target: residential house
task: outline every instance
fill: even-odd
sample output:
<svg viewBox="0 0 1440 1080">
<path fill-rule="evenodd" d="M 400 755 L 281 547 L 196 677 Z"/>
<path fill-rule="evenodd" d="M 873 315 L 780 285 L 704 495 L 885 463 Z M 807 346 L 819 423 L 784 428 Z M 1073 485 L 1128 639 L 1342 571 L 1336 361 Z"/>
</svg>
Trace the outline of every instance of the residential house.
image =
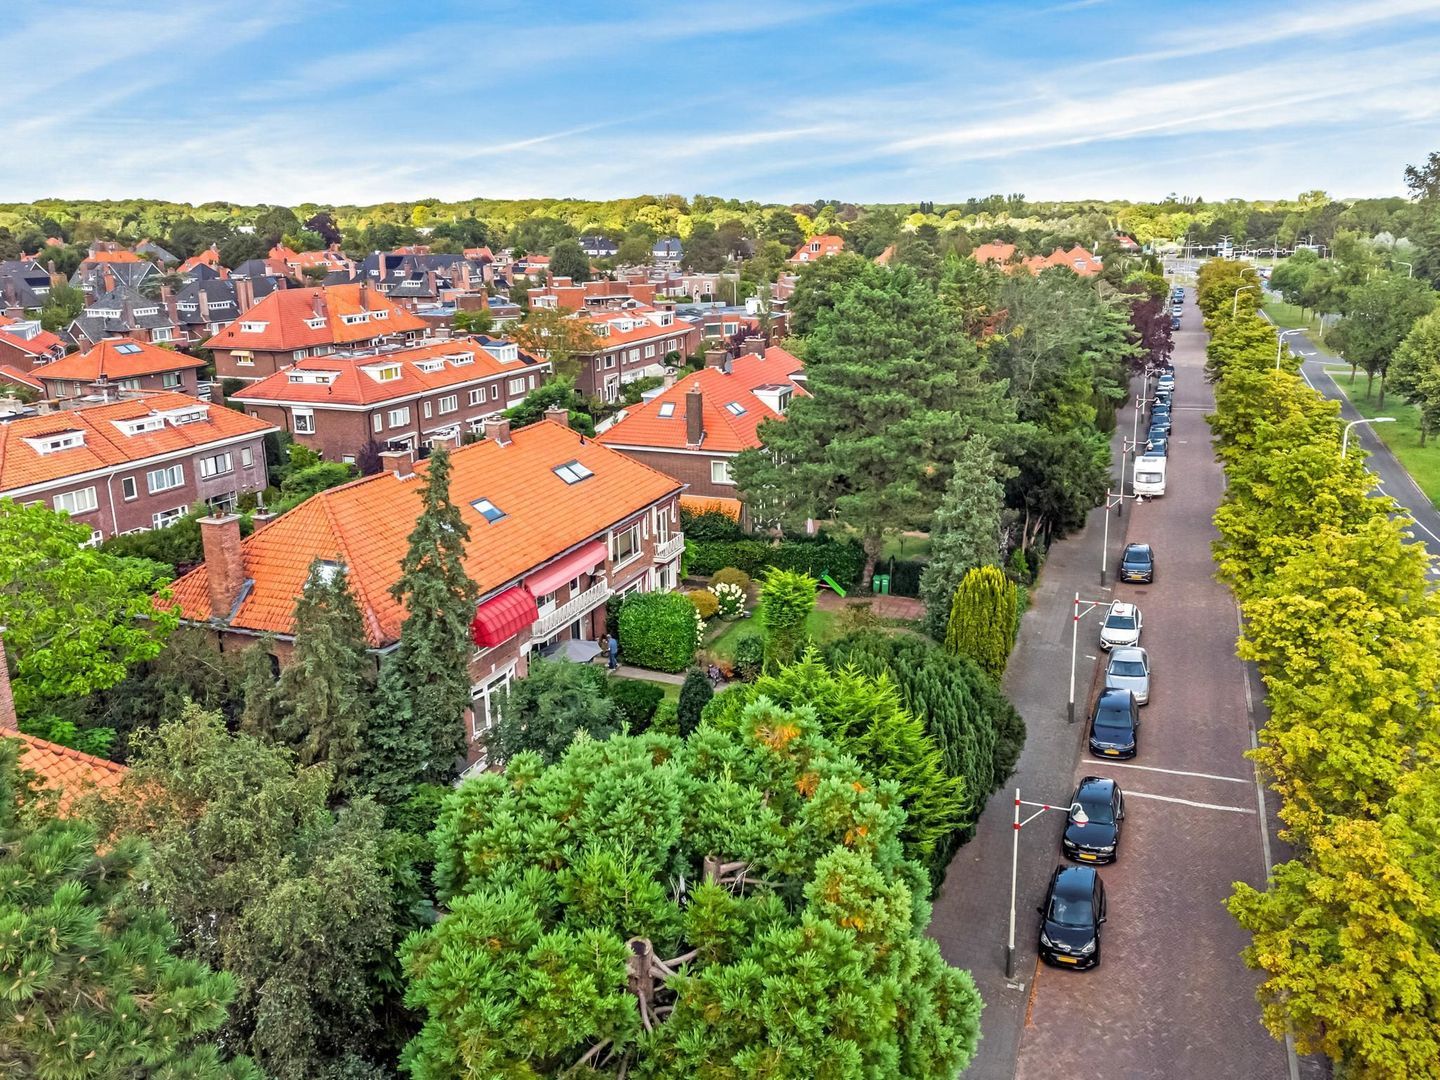
<svg viewBox="0 0 1440 1080">
<path fill-rule="evenodd" d="M 618 253 L 618 244 L 604 235 L 592 234 L 579 237 L 579 245 L 584 253 L 591 258 L 614 258 Z"/>
<path fill-rule="evenodd" d="M 1014 244 L 991 242 L 977 246 L 972 253 L 972 258 L 983 265 L 988 264 L 998 266 L 1009 274 L 1021 269 L 1032 274 L 1037 274 L 1052 267 L 1063 266 L 1082 276 L 1093 276 L 1101 272 L 1102 264 L 1100 259 L 1076 244 L 1068 251 L 1057 246 L 1049 256 L 1018 257 Z"/>
<path fill-rule="evenodd" d="M 329 353 L 341 348 L 365 349 L 388 343 L 411 343 L 429 333 L 427 323 L 363 282 L 327 287 L 277 289 L 248 308 L 242 304 L 240 316 L 205 343 L 213 354 L 217 379 L 236 378 L 253 383 L 308 357 Z"/>
<path fill-rule="evenodd" d="M 183 277 L 188 277 L 209 271 L 219 278 L 228 277 L 230 272 L 221 262 L 218 247 L 212 244 L 211 247 L 183 261 L 179 266 L 177 272 Z"/>
<path fill-rule="evenodd" d="M 509 266 L 508 271 L 511 278 L 524 277 L 534 280 L 544 280 L 549 272 L 550 257 L 542 254 L 530 254 L 515 259 Z"/>
<path fill-rule="evenodd" d="M 552 365 L 521 352 L 515 342 L 479 336 L 372 350 L 338 352 L 304 359 L 231 395 L 231 401 L 250 415 L 290 432 L 296 442 L 311 447 L 329 460 L 354 462 L 372 445 L 378 449 L 419 449 L 451 439 L 458 433 L 478 434 L 484 421 L 521 402 L 528 393 L 549 379 Z"/>
<path fill-rule="evenodd" d="M 197 358 L 123 337 L 102 340 L 87 352 L 77 352 L 46 365 L 34 373 L 42 383 L 47 397 L 62 400 L 127 391 L 133 392 L 162 390 L 173 391 L 195 397 L 198 393 L 198 373 L 205 363 Z"/>
<path fill-rule="evenodd" d="M 198 501 L 222 509 L 234 508 L 241 494 L 263 491 L 267 483 L 264 437 L 276 428 L 238 412 L 177 393 L 161 392 L 75 409 L 48 412 L 0 425 L 0 495 L 23 503 L 40 502 L 91 528 L 93 543 L 123 533 L 162 527 L 180 519 Z"/>
<path fill-rule="evenodd" d="M 793 264 L 804 264 L 817 261 L 822 258 L 839 254 L 844 250 L 844 237 L 826 234 L 812 237 L 802 243 L 787 261 Z"/>
<path fill-rule="evenodd" d="M 672 269 L 678 267 L 683 258 L 683 247 L 679 238 L 671 236 L 658 239 L 652 247 L 651 257 L 654 264 L 661 267 Z"/>
<path fill-rule="evenodd" d="M 0 363 L 0 400 L 10 399 L 20 392 L 29 397 L 37 398 L 44 395 L 44 387 L 36 375 L 32 372 Z M 5 419 L 3 406 L 0 406 L 0 422 Z"/>
<path fill-rule="evenodd" d="M 118 285 L 109 291 L 94 297 L 66 330 L 68 337 L 82 350 L 109 338 L 124 336 L 143 343 L 184 343 L 188 338 L 163 300 L 147 298 L 130 285 Z"/>
<path fill-rule="evenodd" d="M 53 282 L 50 272 L 33 259 L 23 258 L 18 260 L 0 261 L 0 310 L 15 317 L 21 317 L 25 312 L 43 307 L 47 303 Z"/>
<path fill-rule="evenodd" d="M 552 277 L 549 285 L 530 290 L 527 297 L 530 308 L 574 311 L 585 310 L 617 309 L 655 303 L 656 293 L 654 285 L 623 280 L 597 280 L 577 284 L 565 277 Z"/>
<path fill-rule="evenodd" d="M 485 286 L 483 268 L 462 255 L 404 251 L 371 253 L 358 267 L 358 275 L 385 295 L 413 312 L 422 305 L 438 303 L 459 294 L 483 294 Z"/>
<path fill-rule="evenodd" d="M 265 261 L 273 276 L 287 277 L 299 281 L 304 281 L 308 272 L 322 272 L 326 274 L 338 274 L 343 281 L 350 281 L 355 275 L 355 264 L 335 245 L 320 251 L 296 252 L 283 244 L 274 245 L 269 252 Z"/>
<path fill-rule="evenodd" d="M 607 430 L 597 437 L 602 443 L 685 483 L 687 496 L 709 499 L 737 499 L 730 463 L 740 452 L 761 447 L 758 428 L 761 421 L 783 417 L 794 395 L 805 395 L 803 362 L 783 348 L 773 346 L 734 357 L 717 357 L 715 363 L 685 376 L 638 406 L 627 407 Z"/>
<path fill-rule="evenodd" d="M 480 593 L 470 631 L 474 645 L 469 666 L 473 705 L 462 719 L 471 743 L 466 761 L 471 769 L 483 767 L 482 738 L 495 720 L 497 700 L 514 679 L 523 677 L 533 656 L 577 641 L 596 642 L 604 630 L 607 599 L 616 594 L 674 588 L 684 544 L 678 518 L 679 483 L 568 428 L 563 410 L 553 410 L 544 421 L 513 432 L 503 420 L 490 425 L 486 440 L 452 451 L 449 493 L 469 529 L 463 566 Z M 260 635 L 273 635 L 277 658 L 285 660 L 293 642 L 295 601 L 317 557 L 333 573 L 347 573 L 372 651 L 384 653 L 397 643 L 406 612 L 390 593 L 420 509 L 427 461 L 412 465 L 408 451 L 387 453 L 385 472 L 319 493 L 242 541 L 236 517 L 228 516 L 202 520 L 205 563 L 175 583 L 173 593 L 184 619 L 214 633 L 222 648 L 251 643 Z"/>
<path fill-rule="evenodd" d="M 620 400 L 622 386 L 639 378 L 664 375 L 668 356 L 673 353 L 683 358 L 694 352 L 700 345 L 700 330 L 694 324 L 678 318 L 673 311 L 652 309 L 641 305 L 617 311 L 577 312 L 574 317 L 586 320 L 600 342 L 594 351 L 580 355 L 577 388 L 584 394 L 612 402 Z"/>
<path fill-rule="evenodd" d="M 71 275 L 70 284 L 81 289 L 91 296 L 103 296 L 114 292 L 118 286 L 137 290 L 147 278 L 160 273 L 155 264 L 129 251 L 115 249 L 111 250 L 93 250 Z"/>
<path fill-rule="evenodd" d="M 146 258 L 160 266 L 173 266 L 181 262 L 180 258 L 154 241 L 146 240 L 135 246 L 134 251 L 136 255 Z"/>
<path fill-rule="evenodd" d="M 0 364 L 23 372 L 27 372 L 63 357 L 66 351 L 66 344 L 60 337 L 43 329 L 39 320 L 13 319 L 0 315 Z"/>
</svg>

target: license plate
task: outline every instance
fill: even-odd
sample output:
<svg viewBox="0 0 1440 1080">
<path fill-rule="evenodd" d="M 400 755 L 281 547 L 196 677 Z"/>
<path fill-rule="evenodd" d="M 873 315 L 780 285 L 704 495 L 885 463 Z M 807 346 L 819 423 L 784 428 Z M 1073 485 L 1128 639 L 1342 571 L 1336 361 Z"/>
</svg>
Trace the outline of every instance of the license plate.
<svg viewBox="0 0 1440 1080">
<path fill-rule="evenodd" d="M 1085 853 L 1081 853 L 1079 856 L 1080 859 L 1084 861 L 1095 861 L 1096 857 L 1094 854 Z"/>
<path fill-rule="evenodd" d="M 1073 964 L 1078 963 L 1078 958 L 1060 955 L 1055 957 L 1055 959 L 1062 963 L 1066 963 Z"/>
<path fill-rule="evenodd" d="M 1117 749 L 1105 749 L 1104 752 L 1105 754 L 1114 756 L 1118 756 L 1119 752 Z"/>
</svg>

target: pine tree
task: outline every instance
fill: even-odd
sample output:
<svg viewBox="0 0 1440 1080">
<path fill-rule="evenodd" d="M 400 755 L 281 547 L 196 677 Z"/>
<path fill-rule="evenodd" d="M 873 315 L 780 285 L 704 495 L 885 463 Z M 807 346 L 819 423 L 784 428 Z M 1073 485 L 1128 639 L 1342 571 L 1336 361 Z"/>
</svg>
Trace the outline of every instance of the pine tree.
<svg viewBox="0 0 1440 1080">
<path fill-rule="evenodd" d="M 974 568 L 966 574 L 954 595 L 946 633 L 945 648 L 951 654 L 969 657 L 998 685 L 1003 676 L 1014 639 L 1018 609 L 1018 598 L 1015 586 L 997 566 L 987 566 Z"/>
<path fill-rule="evenodd" d="M 302 765 L 328 763 L 334 772 L 334 795 L 340 799 L 350 794 L 363 752 L 361 737 L 368 730 L 374 679 L 374 664 L 367 653 L 361 614 L 349 586 L 346 570 L 314 560 L 294 612 L 295 645 L 291 658 L 282 671 L 277 688 L 279 707 L 285 716 L 285 725 Z"/>
<path fill-rule="evenodd" d="M 927 628 L 933 638 L 943 639 L 954 593 L 967 572 L 977 566 L 998 564 L 1001 556 L 1001 533 L 1005 498 L 1004 481 L 1012 471 L 1001 465 L 989 442 L 978 435 L 965 440 L 956 459 L 953 475 L 932 523 L 930 561 L 921 573 L 920 592 L 926 606 Z"/>
<path fill-rule="evenodd" d="M 464 545 L 470 533 L 449 495 L 450 460 L 443 447 L 437 447 L 429 460 L 422 507 L 401 566 L 402 575 L 390 592 L 407 610 L 399 643 L 382 668 L 374 720 L 367 738 L 367 787 L 388 805 L 403 800 L 416 782 L 445 781 L 453 776 L 455 762 L 465 751 L 466 737 L 461 716 L 470 702 L 469 658 L 470 654 L 469 626 L 474 616 L 477 588 L 464 570 Z"/>
<path fill-rule="evenodd" d="M 273 742 L 288 743 L 294 735 L 287 728 L 286 714 L 280 706 L 277 684 L 277 663 L 273 657 L 274 639 L 267 635 L 244 650 L 241 680 L 241 695 L 243 702 L 239 723 L 239 730 Z"/>
</svg>

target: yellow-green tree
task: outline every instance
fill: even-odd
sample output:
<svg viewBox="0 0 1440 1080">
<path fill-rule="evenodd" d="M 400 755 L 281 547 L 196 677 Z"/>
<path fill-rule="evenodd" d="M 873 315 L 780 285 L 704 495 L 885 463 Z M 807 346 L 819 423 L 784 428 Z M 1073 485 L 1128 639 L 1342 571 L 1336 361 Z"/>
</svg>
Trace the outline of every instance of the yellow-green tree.
<svg viewBox="0 0 1440 1080">
<path fill-rule="evenodd" d="M 1018 610 L 1018 594 L 1015 586 L 998 567 L 992 565 L 973 568 L 963 578 L 953 597 L 944 648 L 952 654 L 969 657 L 998 684 L 1003 676 L 1014 640 Z"/>
</svg>

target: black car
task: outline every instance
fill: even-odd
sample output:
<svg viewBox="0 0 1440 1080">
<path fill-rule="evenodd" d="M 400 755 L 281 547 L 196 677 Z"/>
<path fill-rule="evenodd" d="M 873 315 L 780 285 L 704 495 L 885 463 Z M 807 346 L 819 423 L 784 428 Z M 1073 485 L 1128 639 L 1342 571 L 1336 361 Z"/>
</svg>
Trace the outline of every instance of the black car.
<svg viewBox="0 0 1440 1080">
<path fill-rule="evenodd" d="M 1155 563 L 1153 551 L 1150 545 L 1141 543 L 1131 543 L 1126 546 L 1121 557 L 1119 576 L 1123 582 L 1154 583 Z"/>
<path fill-rule="evenodd" d="M 1181 327 L 1181 316 L 1178 314 L 1172 314 L 1170 323 L 1170 327 L 1172 330 L 1179 330 Z"/>
<path fill-rule="evenodd" d="M 1062 837 L 1062 853 L 1068 859 L 1089 863 L 1110 863 L 1117 857 L 1118 843 L 1125 814 L 1123 795 L 1119 786 L 1113 779 L 1090 776 L 1081 780 L 1072 799 L 1070 812 Z"/>
<path fill-rule="evenodd" d="M 1043 904 L 1037 909 L 1042 917 L 1039 935 L 1039 956 L 1048 964 L 1082 970 L 1096 967 L 1100 961 L 1100 925 L 1106 921 L 1106 903 L 1104 887 L 1094 866 L 1061 866 L 1054 871 Z"/>
<path fill-rule="evenodd" d="M 1139 708 L 1131 691 L 1127 689 L 1107 688 L 1101 692 L 1091 723 L 1088 748 L 1093 756 L 1105 758 L 1131 758 L 1136 757 L 1140 722 Z"/>
<path fill-rule="evenodd" d="M 1157 430 L 1168 436 L 1173 426 L 1172 418 L 1168 408 L 1158 408 L 1152 412 L 1150 419 L 1150 428 L 1152 432 Z"/>
<path fill-rule="evenodd" d="M 1161 431 L 1151 430 L 1147 436 L 1145 453 L 1150 456 L 1168 457 L 1168 435 Z"/>
</svg>

